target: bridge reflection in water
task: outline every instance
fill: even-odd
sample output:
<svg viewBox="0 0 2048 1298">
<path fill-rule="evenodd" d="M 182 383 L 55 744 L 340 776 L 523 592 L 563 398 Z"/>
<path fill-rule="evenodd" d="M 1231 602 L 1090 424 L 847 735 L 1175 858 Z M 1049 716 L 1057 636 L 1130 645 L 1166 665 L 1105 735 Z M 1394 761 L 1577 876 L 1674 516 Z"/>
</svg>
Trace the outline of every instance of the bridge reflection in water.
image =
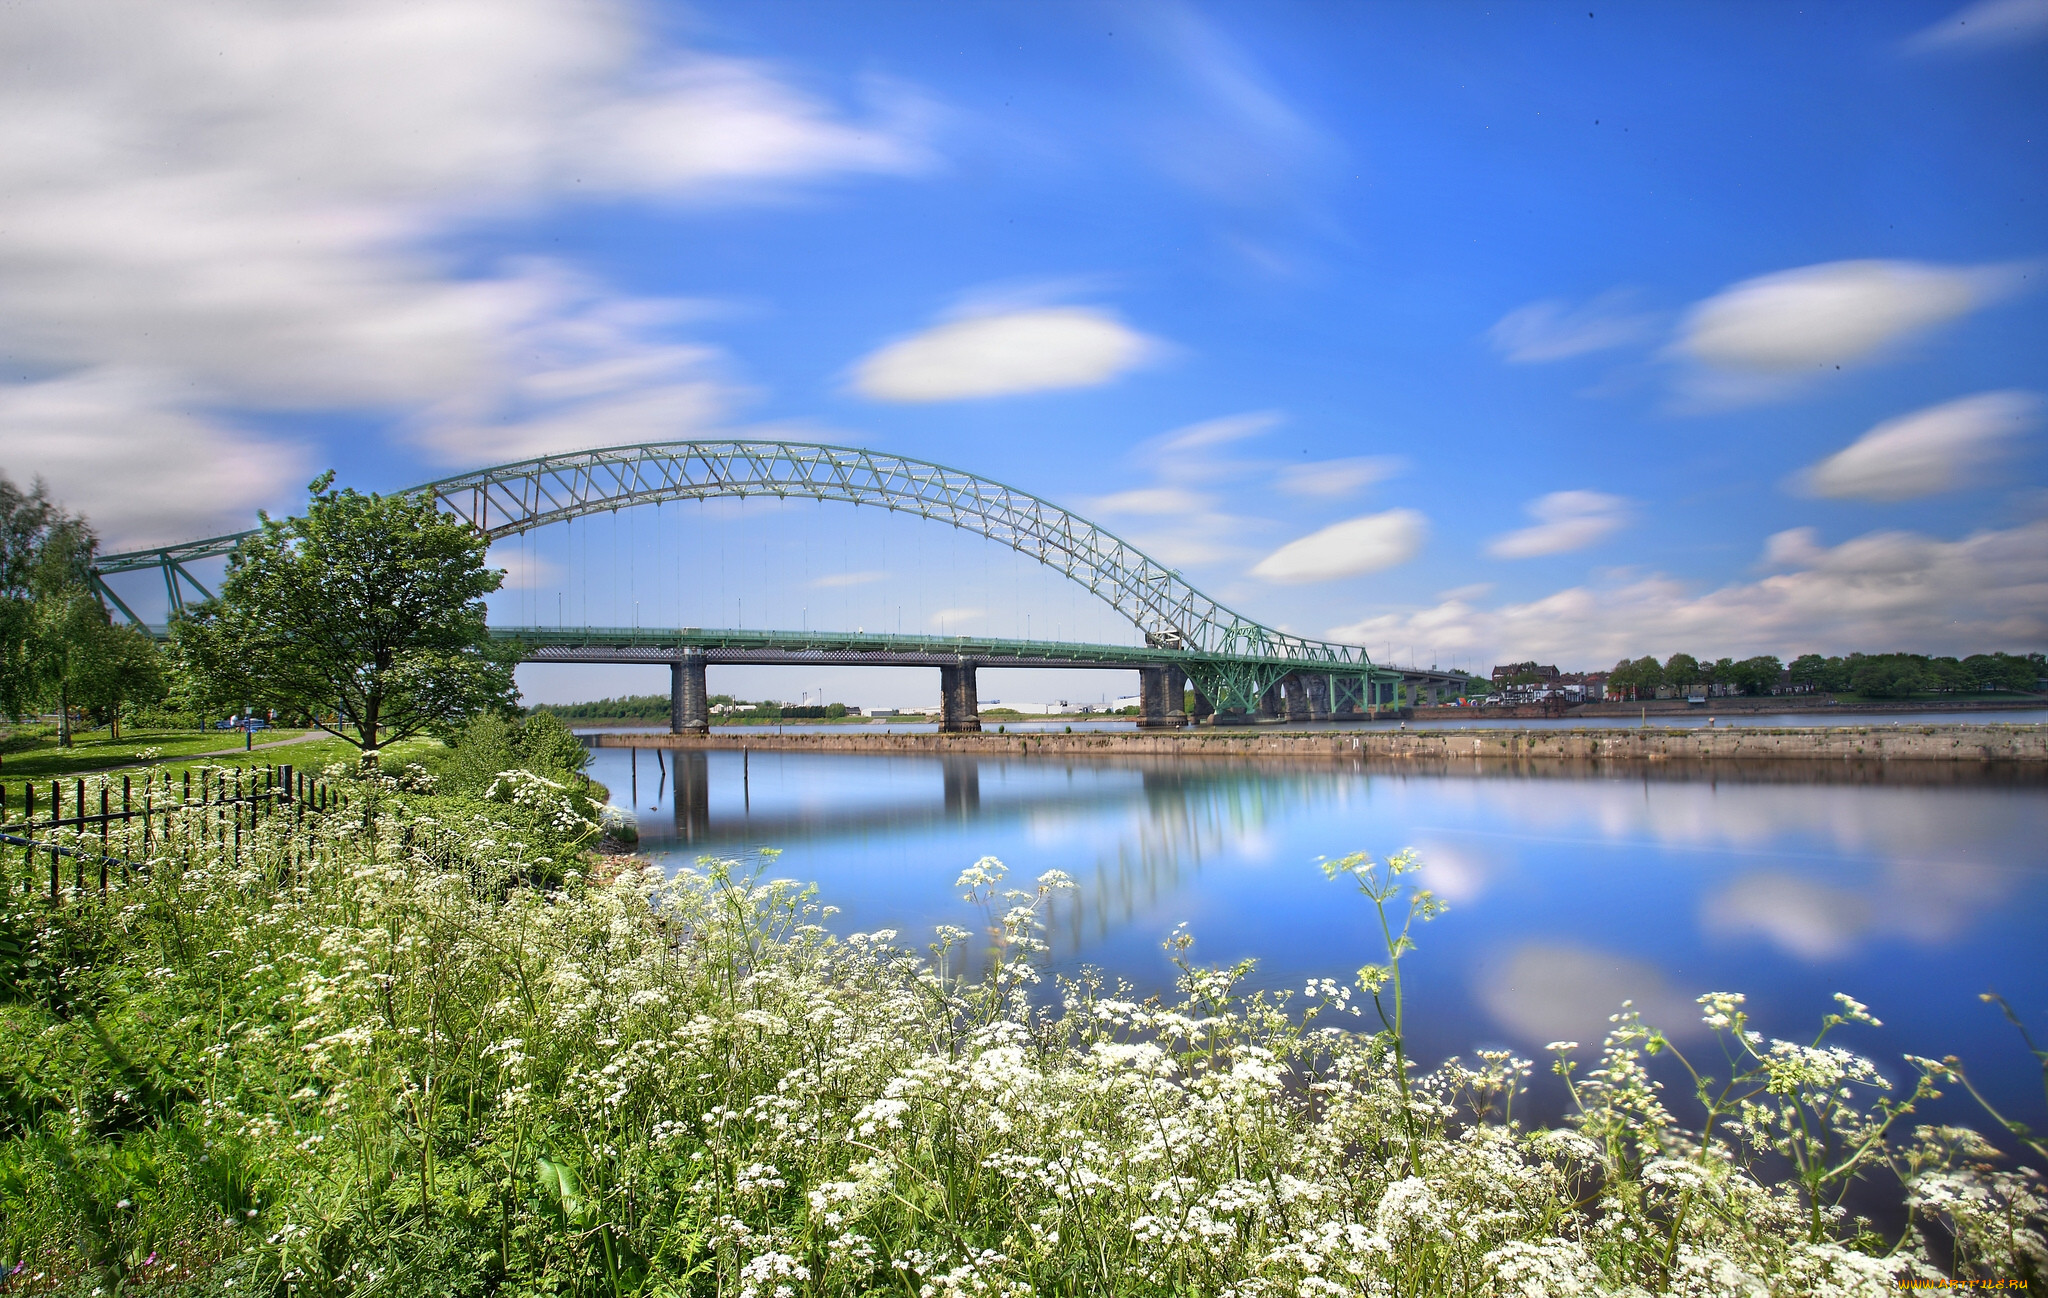
<svg viewBox="0 0 2048 1298">
<path fill-rule="evenodd" d="M 1056 862 L 1078 885 L 1055 900 L 1050 934 L 1058 960 L 1103 943 L 1174 897 L 1221 847 L 1255 838 L 1272 818 L 1341 799 L 1353 772 L 1245 767 L 1232 762 L 1194 767 L 1160 758 L 1069 763 L 956 755 L 848 757 L 767 751 L 595 749 L 593 774 L 637 814 L 642 851 L 655 856 L 739 855 L 764 847 L 801 851 L 872 846 L 877 840 L 960 838 L 973 843 L 939 868 L 956 872 L 982 853 L 1019 839 L 1061 847 Z M 1011 883 L 1028 887 L 1031 878 L 1016 861 Z"/>
</svg>

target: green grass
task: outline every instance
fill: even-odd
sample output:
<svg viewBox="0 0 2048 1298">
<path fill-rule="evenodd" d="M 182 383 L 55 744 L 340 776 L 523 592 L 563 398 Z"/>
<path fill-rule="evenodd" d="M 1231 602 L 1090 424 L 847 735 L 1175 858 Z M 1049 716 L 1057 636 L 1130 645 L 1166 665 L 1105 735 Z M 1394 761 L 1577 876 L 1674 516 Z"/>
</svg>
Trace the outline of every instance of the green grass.
<svg viewBox="0 0 2048 1298">
<path fill-rule="evenodd" d="M 230 748 L 223 739 L 241 740 L 241 732 L 157 731 L 123 735 L 120 741 L 74 739 L 72 750 L 58 749 L 53 738 L 28 751 L 7 753 L 0 771 L 0 790 L 4 790 L 5 822 L 17 821 L 24 802 L 24 785 L 35 783 L 39 810 L 46 808 L 49 781 L 65 781 L 65 795 L 71 796 L 70 780 L 106 771 L 118 787 L 122 774 L 141 774 L 135 754 L 140 749 L 158 748 L 163 756 L 151 766 L 159 775 L 168 772 L 174 780 L 197 766 L 245 768 L 287 764 L 312 773 L 338 762 L 354 765 L 360 754 L 353 745 L 331 736 L 301 739 L 308 731 L 258 731 L 256 749 L 235 747 L 219 756 L 201 757 L 196 755 Z M 384 765 L 394 767 L 412 761 L 427 760 L 443 746 L 436 739 L 413 739 L 383 748 Z M 259 745 L 278 739 L 297 740 L 269 750 Z"/>
</svg>

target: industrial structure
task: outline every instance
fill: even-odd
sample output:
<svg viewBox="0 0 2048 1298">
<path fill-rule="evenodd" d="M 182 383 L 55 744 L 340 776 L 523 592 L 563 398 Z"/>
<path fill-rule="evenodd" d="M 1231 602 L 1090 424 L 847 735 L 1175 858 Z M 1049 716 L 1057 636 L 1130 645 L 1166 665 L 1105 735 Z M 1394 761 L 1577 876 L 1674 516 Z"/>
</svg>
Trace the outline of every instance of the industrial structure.
<svg viewBox="0 0 2048 1298">
<path fill-rule="evenodd" d="M 862 449 L 791 441 L 676 441 L 581 451 L 486 468 L 410 488 L 401 495 L 426 498 L 494 540 L 591 514 L 662 502 L 757 496 L 835 501 L 919 515 L 994 540 L 1061 572 L 1127 617 L 1142 635 L 1142 645 L 1121 645 L 862 633 L 613 628 L 493 628 L 493 635 L 520 643 L 525 661 L 666 664 L 672 671 L 671 725 L 680 732 L 703 732 L 709 724 L 705 668 L 712 664 L 931 665 L 941 672 L 941 730 L 977 731 L 977 671 L 987 667 L 1136 669 L 1141 678 L 1141 727 L 1263 717 L 1303 721 L 1362 715 L 1465 691 L 1465 674 L 1375 664 L 1363 648 L 1300 637 L 1269 628 L 1220 605 L 1127 542 L 1040 497 L 944 465 Z M 146 571 L 160 575 L 174 617 L 191 599 L 212 597 L 189 565 L 230 554 L 250 531 L 176 545 L 101 556 L 92 572 L 95 588 L 115 611 L 143 624 L 107 578 Z M 1192 718 L 1183 704 L 1190 686 L 1195 697 Z"/>
</svg>

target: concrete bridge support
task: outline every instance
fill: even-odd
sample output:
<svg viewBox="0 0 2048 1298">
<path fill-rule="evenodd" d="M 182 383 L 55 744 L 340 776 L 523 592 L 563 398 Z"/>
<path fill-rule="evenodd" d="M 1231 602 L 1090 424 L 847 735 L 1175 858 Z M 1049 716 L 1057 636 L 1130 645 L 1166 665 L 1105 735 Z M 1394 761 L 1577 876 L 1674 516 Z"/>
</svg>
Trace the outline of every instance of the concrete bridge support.
<svg viewBox="0 0 2048 1298">
<path fill-rule="evenodd" d="M 1140 668 L 1140 713 L 1137 724 L 1140 729 L 1179 728 L 1185 724 L 1184 699 L 1186 684 L 1185 673 L 1175 665 Z"/>
<path fill-rule="evenodd" d="M 941 733 L 978 733 L 982 729 L 978 714 L 978 695 L 974 665 L 962 659 L 954 664 L 941 667 L 941 719 L 939 729 Z"/>
<path fill-rule="evenodd" d="M 1309 698 L 1309 682 L 1301 673 L 1291 673 L 1282 679 L 1280 690 L 1284 721 L 1297 723 L 1309 721 L 1312 716 Z"/>
<path fill-rule="evenodd" d="M 679 659 L 671 660 L 671 733 L 708 735 L 709 725 L 705 656 L 702 650 L 685 649 Z"/>
<path fill-rule="evenodd" d="M 1189 720 L 1193 725 L 1215 725 L 1215 709 L 1212 702 L 1197 688 L 1193 690 L 1192 711 Z"/>
</svg>

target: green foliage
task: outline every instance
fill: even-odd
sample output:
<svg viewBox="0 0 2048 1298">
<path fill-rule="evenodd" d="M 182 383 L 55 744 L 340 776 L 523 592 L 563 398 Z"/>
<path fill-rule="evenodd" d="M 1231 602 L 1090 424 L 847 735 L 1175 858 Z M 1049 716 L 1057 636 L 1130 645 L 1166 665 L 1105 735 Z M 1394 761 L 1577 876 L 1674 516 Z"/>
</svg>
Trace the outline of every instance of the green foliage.
<svg viewBox="0 0 2048 1298">
<path fill-rule="evenodd" d="M 1847 998 L 1810 1042 L 1769 1042 L 1751 1034 L 1735 995 L 1700 1000 L 1731 1065 L 1726 1082 L 1695 1072 L 1683 1119 L 1650 1077 L 1650 1059 L 1674 1055 L 1670 1040 L 1624 1009 L 1589 1072 L 1554 1046 L 1575 1105 L 1564 1128 L 1532 1131 L 1513 1116 L 1531 1062 L 1492 1050 L 1424 1072 L 1407 1059 L 1401 967 L 1436 899 L 1407 887 L 1414 858 L 1347 857 L 1327 868 L 1359 888 L 1381 962 L 1291 994 L 1246 990 L 1254 965 L 1199 966 L 1184 927 L 1169 939 L 1178 995 L 1144 1002 L 1090 973 L 1063 984 L 1056 1009 L 1037 996 L 1050 899 L 1073 884 L 1056 870 L 1020 890 L 986 857 L 958 879 L 986 928 L 942 928 L 924 956 L 883 933 L 834 939 L 809 893 L 754 863 L 707 860 L 672 877 L 635 861 L 610 879 L 567 868 L 592 827 L 551 783 L 529 773 L 480 799 L 452 796 L 412 769 L 352 785 L 353 802 L 290 839 L 258 835 L 241 860 L 174 852 L 107 904 L 16 901 L 0 938 L 0 1271 L 23 1262 L 44 1288 L 128 1293 L 189 1274 L 193 1293 L 593 1295 L 1116 1294 L 1874 1294 L 1943 1277 L 1932 1256 L 1955 1257 L 1953 1276 L 2040 1280 L 2048 1247 L 2039 1178 L 1992 1167 L 1990 1148 L 1966 1130 L 1909 1126 L 1915 1107 L 1955 1066 L 1918 1059 L 1915 1085 L 1890 1095 L 1875 1067 L 1827 1038 L 1871 1019 Z M 1904 1182 L 1909 1227 L 1887 1238 L 1839 1208 L 1846 1185 L 1881 1174 Z"/>
<path fill-rule="evenodd" d="M 1664 669 L 1654 658 L 1646 656 L 1635 660 L 1621 659 L 1609 674 L 1607 689 L 1609 697 L 1652 698 L 1659 687 L 1665 683 Z"/>
<path fill-rule="evenodd" d="M 201 699 L 227 709 L 274 707 L 290 716 L 339 716 L 331 730 L 372 756 L 380 745 L 449 725 L 479 712 L 511 705 L 516 647 L 495 644 L 488 635 L 483 597 L 499 587 L 504 573 L 485 566 L 488 538 L 437 511 L 432 500 L 332 490 L 332 473 L 313 483 L 306 516 L 275 520 L 263 516 L 261 528 L 232 555 L 221 595 L 174 623 L 178 649 Z"/>
<path fill-rule="evenodd" d="M 667 722 L 671 700 L 664 693 L 611 698 L 571 704 L 540 704 L 531 709 L 536 713 L 546 712 L 567 721 L 622 721 Z M 731 702 L 729 698 L 721 696 L 712 700 L 713 705 Z"/>
<path fill-rule="evenodd" d="M 1663 666 L 1663 681 L 1681 691 L 1687 690 L 1706 679 L 1699 661 L 1690 654 L 1676 653 L 1668 658 Z"/>
<path fill-rule="evenodd" d="M 581 785 L 580 775 L 589 762 L 589 754 L 563 721 L 549 713 L 537 712 L 521 720 L 492 711 L 472 718 L 448 740 L 446 753 L 433 763 L 434 772 L 449 792 L 480 796 L 503 772 L 517 767 L 565 784 Z"/>
<path fill-rule="evenodd" d="M 40 480 L 26 494 L 0 473 L 0 710 L 17 719 L 36 706 L 57 705 L 63 737 L 68 744 L 71 705 L 81 702 L 117 710 L 122 702 L 161 692 L 161 671 L 155 655 L 136 646 L 137 633 L 113 626 L 91 588 L 89 571 L 99 540 L 88 523 L 52 502 Z"/>
</svg>

